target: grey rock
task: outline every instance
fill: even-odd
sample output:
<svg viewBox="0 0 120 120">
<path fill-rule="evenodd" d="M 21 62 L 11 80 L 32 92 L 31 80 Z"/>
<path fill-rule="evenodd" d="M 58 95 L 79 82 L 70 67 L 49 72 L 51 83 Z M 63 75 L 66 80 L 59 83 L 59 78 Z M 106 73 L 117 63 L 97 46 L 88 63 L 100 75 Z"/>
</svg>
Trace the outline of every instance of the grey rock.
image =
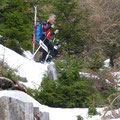
<svg viewBox="0 0 120 120">
<path fill-rule="evenodd" d="M 4 97 L 0 98 L 0 120 L 34 120 L 33 109 L 33 104 L 31 103 L 27 103 L 11 98 L 7 97 Z"/>
<path fill-rule="evenodd" d="M 38 114 L 39 112 L 39 108 L 38 107 L 34 107 L 34 114 Z"/>
<path fill-rule="evenodd" d="M 48 68 L 48 73 L 50 77 L 50 80 L 57 80 L 58 78 L 58 74 L 56 70 L 55 65 L 54 63 L 50 63 L 47 68 Z"/>
<path fill-rule="evenodd" d="M 34 118 L 37 120 L 41 120 L 42 112 L 40 112 L 38 107 L 34 107 Z"/>
<path fill-rule="evenodd" d="M 13 90 L 17 90 L 25 92 L 27 92 L 27 90 L 26 86 L 20 83 L 18 83 L 12 86 L 14 87 L 10 88 Z"/>
<path fill-rule="evenodd" d="M 23 102 L 19 100 L 13 99 L 15 98 L 5 97 L 1 97 L 0 100 L 0 120 L 50 120 L 49 115 L 49 113 L 45 112 L 42 113 L 39 109 L 38 107 L 33 107 L 33 103 L 29 103 Z"/>
</svg>

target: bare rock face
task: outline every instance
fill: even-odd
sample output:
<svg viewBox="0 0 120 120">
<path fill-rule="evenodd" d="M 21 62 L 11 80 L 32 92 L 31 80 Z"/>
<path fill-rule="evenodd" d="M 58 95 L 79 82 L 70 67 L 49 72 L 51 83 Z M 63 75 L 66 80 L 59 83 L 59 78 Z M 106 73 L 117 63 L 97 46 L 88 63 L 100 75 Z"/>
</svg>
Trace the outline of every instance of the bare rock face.
<svg viewBox="0 0 120 120">
<path fill-rule="evenodd" d="M 50 120 L 49 115 L 50 114 L 46 112 L 42 112 L 38 110 L 40 109 L 37 107 L 33 107 L 33 103 L 29 103 L 23 102 L 19 100 L 13 99 L 15 98 L 5 97 L 1 97 L 0 100 L 0 120 Z"/>
<path fill-rule="evenodd" d="M 36 120 L 50 120 L 49 115 L 49 113 L 47 112 L 40 112 L 39 109 L 40 108 L 34 107 L 34 118 L 36 118 Z"/>
<path fill-rule="evenodd" d="M 21 101 L 11 98 L 7 97 L 3 97 L 1 98 L 0 99 L 0 120 L 34 120 L 33 108 L 33 104 L 31 103 L 25 103 Z"/>
</svg>

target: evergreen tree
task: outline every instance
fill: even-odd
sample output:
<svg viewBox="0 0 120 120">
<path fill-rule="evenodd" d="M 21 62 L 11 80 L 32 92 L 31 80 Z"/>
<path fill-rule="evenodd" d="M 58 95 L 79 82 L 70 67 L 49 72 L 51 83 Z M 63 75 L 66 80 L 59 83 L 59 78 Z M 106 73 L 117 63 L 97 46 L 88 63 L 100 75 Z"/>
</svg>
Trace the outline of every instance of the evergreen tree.
<svg viewBox="0 0 120 120">
<path fill-rule="evenodd" d="M 42 104 L 49 105 L 47 106 L 54 107 L 70 108 L 79 107 L 89 107 L 92 105 L 96 107 L 100 107 L 104 104 L 105 104 L 107 100 L 106 99 L 109 95 L 115 92 L 116 92 L 115 88 L 108 83 L 106 83 L 106 81 L 101 79 L 100 80 L 92 78 L 86 78 L 85 76 L 81 76 L 79 73 L 84 67 L 83 59 L 76 59 L 70 57 L 68 57 L 61 61 L 56 61 L 56 68 L 59 73 L 59 75 L 58 80 L 52 80 L 52 82 L 49 78 L 49 74 L 46 76 L 44 78 L 41 84 L 41 86 L 39 90 L 34 90 L 28 89 L 28 93 L 38 101 Z M 103 84 L 100 84 L 101 80 Z"/>
<path fill-rule="evenodd" d="M 62 44 L 62 50 L 67 53 L 67 55 L 76 54 L 78 53 L 79 55 L 82 51 L 83 52 L 85 44 L 87 39 L 87 35 L 86 33 L 88 32 L 89 28 L 87 19 L 88 13 L 83 10 L 82 9 L 80 5 L 79 5 L 77 1 L 73 0 L 58 0 L 54 2 L 54 12 L 57 16 L 57 26 L 59 26 L 60 30 L 59 37 L 60 39 L 60 43 Z"/>
<path fill-rule="evenodd" d="M 7 1 L 9 0 L 0 0 L 0 9 L 2 9 L 7 5 Z"/>
<path fill-rule="evenodd" d="M 79 70 L 84 67 L 81 59 L 77 60 L 71 59 L 72 58 L 68 58 L 61 62 L 57 62 L 57 69 L 61 75 L 60 75 L 58 80 L 56 81 L 51 81 L 50 82 L 49 77 L 45 77 L 41 85 L 41 88 L 40 93 L 36 94 L 37 95 L 36 97 L 40 103 L 45 104 L 52 107 L 83 107 L 84 102 L 86 97 L 90 95 L 90 91 L 92 90 L 92 86 L 90 86 L 89 81 L 85 78 L 80 78 L 79 74 Z M 38 99 L 41 98 L 43 99 Z"/>
<path fill-rule="evenodd" d="M 0 34 L 4 37 L 6 38 L 6 42 L 5 44 L 12 49 L 13 49 L 18 52 L 21 53 L 21 51 L 17 50 L 21 48 L 19 47 L 23 47 L 25 49 L 29 49 L 33 46 L 32 45 L 29 41 L 32 35 L 32 31 L 31 18 L 28 12 L 28 10 L 30 6 L 28 2 L 24 2 L 24 0 L 8 0 L 8 4 L 7 5 L 4 9 L 0 11 L 1 12 L 0 17 L 1 17 L 0 20 Z M 16 46 L 18 47 L 15 47 Z"/>
</svg>

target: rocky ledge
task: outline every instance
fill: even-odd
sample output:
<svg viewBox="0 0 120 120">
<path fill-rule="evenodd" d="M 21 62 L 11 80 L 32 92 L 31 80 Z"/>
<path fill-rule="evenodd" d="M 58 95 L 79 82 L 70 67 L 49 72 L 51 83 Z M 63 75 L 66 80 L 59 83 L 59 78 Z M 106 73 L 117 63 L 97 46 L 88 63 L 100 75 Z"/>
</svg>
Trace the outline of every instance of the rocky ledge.
<svg viewBox="0 0 120 120">
<path fill-rule="evenodd" d="M 39 111 L 39 108 L 35 107 L 33 107 L 33 103 L 29 103 L 23 102 L 19 100 L 8 97 L 1 97 L 0 100 L 0 120 L 49 120 L 49 113 L 45 112 L 43 112 Z"/>
<path fill-rule="evenodd" d="M 0 77 L 0 90 L 21 90 L 19 91 L 27 92 L 27 91 L 26 87 L 22 84 L 18 82 L 11 80 L 5 77 Z"/>
</svg>

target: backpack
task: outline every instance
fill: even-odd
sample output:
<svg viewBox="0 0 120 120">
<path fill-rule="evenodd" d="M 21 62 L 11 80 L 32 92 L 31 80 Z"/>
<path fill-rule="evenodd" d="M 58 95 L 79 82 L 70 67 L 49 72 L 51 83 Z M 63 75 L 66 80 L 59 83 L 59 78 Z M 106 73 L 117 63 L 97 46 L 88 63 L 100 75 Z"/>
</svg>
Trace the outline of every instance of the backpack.
<svg viewBox="0 0 120 120">
<path fill-rule="evenodd" d="M 36 37 L 36 41 L 39 42 L 43 33 L 42 28 L 42 23 L 37 23 L 36 26 L 36 34 L 35 32 Z"/>
<path fill-rule="evenodd" d="M 35 32 L 36 37 L 36 41 L 39 42 L 43 33 L 42 29 L 43 25 L 44 24 L 46 23 L 39 23 L 39 21 L 36 25 L 36 34 Z M 46 29 L 48 25 L 49 24 L 46 24 Z"/>
</svg>

